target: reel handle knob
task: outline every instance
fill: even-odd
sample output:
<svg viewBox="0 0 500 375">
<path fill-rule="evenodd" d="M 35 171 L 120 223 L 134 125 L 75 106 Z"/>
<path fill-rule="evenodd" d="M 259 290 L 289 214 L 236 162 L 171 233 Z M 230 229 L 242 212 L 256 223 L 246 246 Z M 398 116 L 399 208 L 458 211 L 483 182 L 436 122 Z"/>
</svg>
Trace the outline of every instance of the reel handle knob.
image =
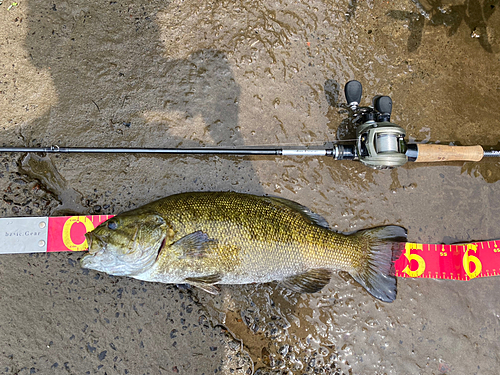
<svg viewBox="0 0 500 375">
<path fill-rule="evenodd" d="M 362 86 L 360 82 L 355 80 L 350 80 L 352 81 L 347 82 L 344 88 L 345 96 L 349 107 L 353 107 L 356 108 L 359 104 L 361 102 L 362 94 Z"/>
<path fill-rule="evenodd" d="M 373 103 L 375 109 L 380 113 L 379 118 L 380 121 L 390 121 L 390 117 L 392 110 L 392 99 L 388 96 L 378 96 L 374 98 Z"/>
</svg>

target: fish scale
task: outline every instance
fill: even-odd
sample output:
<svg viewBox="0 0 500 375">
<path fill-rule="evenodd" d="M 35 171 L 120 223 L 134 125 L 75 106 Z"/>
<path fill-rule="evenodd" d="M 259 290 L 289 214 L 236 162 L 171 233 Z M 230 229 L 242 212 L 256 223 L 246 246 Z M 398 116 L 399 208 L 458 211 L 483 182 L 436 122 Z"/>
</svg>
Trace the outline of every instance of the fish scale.
<svg viewBox="0 0 500 375">
<path fill-rule="evenodd" d="M 213 293 L 217 293 L 217 284 L 240 284 L 279 281 L 286 287 L 298 292 L 313 292 L 321 290 L 329 282 L 332 272 L 339 270 L 347 271 L 374 296 L 385 301 L 392 301 L 396 294 L 396 280 L 392 273 L 393 254 L 402 250 L 401 242 L 406 241 L 406 230 L 396 226 L 381 227 L 346 235 L 330 230 L 326 220 L 298 203 L 278 197 L 267 197 L 229 192 L 199 192 L 179 194 L 164 198 L 139 208 L 116 216 L 98 227 L 88 235 L 90 254 L 83 258 L 82 266 L 113 274 L 135 277 L 141 280 L 180 284 L 188 283 Z"/>
</svg>

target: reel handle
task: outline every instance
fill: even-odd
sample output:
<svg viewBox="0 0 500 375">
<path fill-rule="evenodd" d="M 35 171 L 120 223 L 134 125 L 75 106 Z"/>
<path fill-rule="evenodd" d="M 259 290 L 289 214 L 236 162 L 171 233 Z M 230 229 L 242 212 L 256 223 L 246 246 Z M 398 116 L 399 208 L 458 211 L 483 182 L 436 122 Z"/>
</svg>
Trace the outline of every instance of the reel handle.
<svg viewBox="0 0 500 375">
<path fill-rule="evenodd" d="M 480 161 L 484 155 L 484 151 L 482 147 L 478 145 L 474 146 L 453 146 L 434 144 L 412 144 L 408 146 L 407 155 L 409 159 L 415 162 L 432 162 L 455 161 Z M 414 156 L 415 152 L 414 153 L 416 147 L 416 156 Z"/>
<path fill-rule="evenodd" d="M 362 86 L 360 82 L 355 80 L 350 80 L 352 81 L 347 82 L 344 88 L 345 95 L 348 106 L 352 108 L 352 107 L 356 108 L 359 104 L 361 102 L 362 94 Z"/>
<path fill-rule="evenodd" d="M 378 120 L 381 122 L 389 122 L 392 110 L 392 99 L 388 96 L 378 96 L 374 98 L 373 103 L 375 109 L 379 112 L 378 116 Z"/>
<path fill-rule="evenodd" d="M 392 99 L 388 96 L 378 96 L 374 98 L 374 108 L 379 112 L 382 114 L 389 114 L 389 116 L 392 112 Z"/>
</svg>

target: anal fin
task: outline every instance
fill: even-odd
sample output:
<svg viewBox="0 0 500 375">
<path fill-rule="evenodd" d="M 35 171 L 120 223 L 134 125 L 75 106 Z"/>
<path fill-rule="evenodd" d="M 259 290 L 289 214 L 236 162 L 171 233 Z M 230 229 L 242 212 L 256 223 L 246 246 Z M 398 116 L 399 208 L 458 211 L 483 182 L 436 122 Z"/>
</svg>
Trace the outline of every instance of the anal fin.
<svg viewBox="0 0 500 375">
<path fill-rule="evenodd" d="M 313 269 L 301 274 L 289 277 L 285 279 L 281 282 L 285 287 L 296 292 L 303 293 L 314 293 L 319 291 L 329 283 L 331 278 L 332 272 L 327 269 Z"/>
</svg>

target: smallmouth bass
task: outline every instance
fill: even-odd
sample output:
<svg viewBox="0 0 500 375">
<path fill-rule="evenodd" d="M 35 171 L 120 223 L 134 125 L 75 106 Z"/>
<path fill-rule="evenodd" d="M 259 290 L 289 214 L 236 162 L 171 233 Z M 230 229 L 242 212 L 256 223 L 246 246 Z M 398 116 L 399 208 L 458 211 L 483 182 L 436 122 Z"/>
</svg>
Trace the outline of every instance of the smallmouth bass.
<svg viewBox="0 0 500 375">
<path fill-rule="evenodd" d="M 82 267 L 118 276 L 127 276 L 146 281 L 193 285 L 215 295 L 219 290 L 217 284 L 242 284 L 278 281 L 285 287 L 297 292 L 315 293 L 329 283 L 332 273 L 339 270 L 346 271 L 373 296 L 385 302 L 391 302 L 396 298 L 397 288 L 392 264 L 400 255 L 406 241 L 406 230 L 398 226 L 387 226 L 364 230 L 349 235 L 341 234 L 329 229 L 326 220 L 303 206 L 287 199 L 230 192 L 197 192 L 173 195 L 120 214 L 104 222 L 86 235 L 89 251 L 81 260 Z"/>
</svg>

